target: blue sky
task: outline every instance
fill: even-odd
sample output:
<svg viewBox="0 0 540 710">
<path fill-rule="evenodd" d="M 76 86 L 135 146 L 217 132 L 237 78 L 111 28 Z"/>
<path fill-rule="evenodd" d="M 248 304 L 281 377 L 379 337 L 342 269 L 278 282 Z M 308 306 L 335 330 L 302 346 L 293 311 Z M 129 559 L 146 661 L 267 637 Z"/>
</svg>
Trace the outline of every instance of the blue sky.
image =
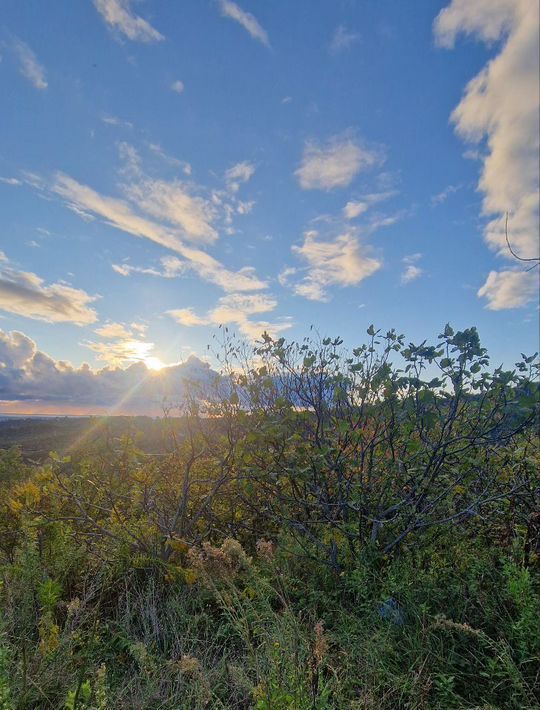
<svg viewBox="0 0 540 710">
<path fill-rule="evenodd" d="M 185 360 L 191 353 L 203 358 L 220 322 L 251 340 L 263 330 L 300 339 L 313 323 L 322 334 L 341 335 L 350 346 L 362 341 L 369 323 L 403 332 L 413 341 L 434 338 L 448 320 L 457 328 L 476 325 L 495 362 L 511 366 L 520 353 L 537 349 L 537 272 L 507 253 L 503 218 L 508 210 L 512 245 L 524 258 L 538 255 L 538 5 L 536 0 L 355 1 L 305 0 L 182 0 L 57 0 L 53 2 L 4 0 L 0 28 L 2 107 L 0 114 L 0 354 L 4 408 L 41 409 L 40 385 L 48 408 L 65 406 L 66 377 L 74 385 L 85 362 L 93 371 L 144 364 L 153 371 Z"/>
</svg>

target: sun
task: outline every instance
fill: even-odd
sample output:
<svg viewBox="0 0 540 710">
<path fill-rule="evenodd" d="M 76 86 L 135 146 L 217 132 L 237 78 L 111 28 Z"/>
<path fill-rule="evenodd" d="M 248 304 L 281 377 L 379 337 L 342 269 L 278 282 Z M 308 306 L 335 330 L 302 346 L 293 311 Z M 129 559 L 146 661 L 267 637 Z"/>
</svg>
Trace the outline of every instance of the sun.
<svg viewBox="0 0 540 710">
<path fill-rule="evenodd" d="M 150 357 L 145 357 L 143 361 L 147 368 L 154 371 L 159 371 L 165 367 L 165 364 L 158 358 L 154 356 L 148 356 Z"/>
</svg>

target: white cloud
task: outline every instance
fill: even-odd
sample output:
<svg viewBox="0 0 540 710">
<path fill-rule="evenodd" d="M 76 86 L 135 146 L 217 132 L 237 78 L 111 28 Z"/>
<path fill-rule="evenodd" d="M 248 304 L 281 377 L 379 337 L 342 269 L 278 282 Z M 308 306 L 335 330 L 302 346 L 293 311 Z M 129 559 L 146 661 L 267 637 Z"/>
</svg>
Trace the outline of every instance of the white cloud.
<svg viewBox="0 0 540 710">
<path fill-rule="evenodd" d="M 410 255 L 405 256 L 402 261 L 405 267 L 401 275 L 401 284 L 405 285 L 419 278 L 425 272 L 418 264 L 418 263 L 422 257 L 422 253 L 415 253 Z"/>
<path fill-rule="evenodd" d="M 189 267 L 204 279 L 219 286 L 226 292 L 243 291 L 252 291 L 266 289 L 267 283 L 258 278 L 253 267 L 244 267 L 237 271 L 231 271 L 227 269 L 218 261 L 205 252 L 185 247 L 182 251 L 183 256 L 189 261 Z"/>
<path fill-rule="evenodd" d="M 179 94 L 183 93 L 185 86 L 184 87 L 184 82 L 180 80 L 175 80 L 171 85 L 171 90 L 176 93 Z"/>
<path fill-rule="evenodd" d="M 301 166 L 295 172 L 301 187 L 305 189 L 313 189 L 330 190 L 336 188 L 348 186 L 356 175 L 361 171 L 381 163 L 382 159 L 379 151 L 362 147 L 349 133 L 337 135 L 321 145 L 309 141 L 305 147 Z"/>
<path fill-rule="evenodd" d="M 297 273 L 298 269 L 294 267 L 284 267 L 278 275 L 278 282 L 284 287 L 290 286 L 291 280 L 295 275 Z"/>
<path fill-rule="evenodd" d="M 243 161 L 236 164 L 227 170 L 225 174 L 225 180 L 228 186 L 233 192 L 237 192 L 241 183 L 248 182 L 255 172 L 255 165 L 247 161 Z"/>
<path fill-rule="evenodd" d="M 205 252 L 185 243 L 210 244 L 217 240 L 218 234 L 215 224 L 221 220 L 228 228 L 235 214 L 247 214 L 253 203 L 239 201 L 231 192 L 212 192 L 189 182 L 154 180 L 144 176 L 138 152 L 125 142 L 119 146 L 125 163 L 121 173 L 127 181 L 121 187 L 126 199 L 106 196 L 62 173 L 57 173 L 50 185 L 37 175 L 25 172 L 25 181 L 36 189 L 48 195 L 52 193 L 62 198 L 70 209 L 87 221 L 97 217 L 117 229 L 134 236 L 147 239 L 180 255 L 183 261 L 175 257 L 175 274 L 171 273 L 171 263 L 162 262 L 163 269 L 136 267 L 126 264 L 113 264 L 114 271 L 124 276 L 134 273 L 143 273 L 171 278 L 182 270 L 191 270 L 205 280 L 217 285 L 227 292 L 266 289 L 267 283 L 258 278 L 253 267 L 244 267 L 236 271 L 229 270 L 220 262 Z"/>
<path fill-rule="evenodd" d="M 424 273 L 422 268 L 413 264 L 407 264 L 401 276 L 401 284 L 405 285 L 420 277 Z"/>
<path fill-rule="evenodd" d="M 184 326 L 191 327 L 196 326 L 209 325 L 209 319 L 203 316 L 199 316 L 194 312 L 193 308 L 183 308 L 181 309 L 174 309 L 167 311 L 167 314 L 173 318 L 178 323 Z"/>
<path fill-rule="evenodd" d="M 538 298 L 539 283 L 537 270 L 526 272 L 514 270 L 505 270 L 501 271 L 491 271 L 485 283 L 478 291 L 478 296 L 487 299 L 487 309 L 495 311 L 522 307 Z"/>
<path fill-rule="evenodd" d="M 22 181 L 16 178 L 10 177 L 11 178 L 4 177 L 0 177 L 0 182 L 7 185 L 14 186 L 20 186 L 23 184 Z"/>
<path fill-rule="evenodd" d="M 307 275 L 292 285 L 294 292 L 310 300 L 323 301 L 329 301 L 328 289 L 332 286 L 344 287 L 357 285 L 364 279 L 370 276 L 381 268 L 382 264 L 380 260 L 368 255 L 368 248 L 361 245 L 357 236 L 352 229 L 330 240 L 320 240 L 317 232 L 312 230 L 305 233 L 302 246 L 293 246 L 292 250 L 307 263 Z M 286 275 L 282 272 L 282 281 L 294 274 L 290 270 Z"/>
<path fill-rule="evenodd" d="M 160 259 L 161 268 L 133 266 L 128 263 L 118 264 L 112 264 L 113 271 L 121 275 L 127 277 L 133 274 L 141 274 L 154 276 L 167 279 L 175 278 L 184 273 L 189 269 L 189 262 L 180 260 L 177 256 L 165 256 Z"/>
<path fill-rule="evenodd" d="M 120 275 L 126 277 L 137 273 L 170 279 L 178 277 L 188 271 L 192 271 L 205 280 L 218 286 L 227 292 L 246 292 L 266 289 L 268 284 L 257 277 L 254 269 L 246 266 L 238 271 L 231 271 L 225 268 L 219 261 L 202 251 L 185 247 L 181 253 L 186 257 L 184 261 L 172 256 L 161 258 L 162 268 L 132 266 L 128 264 L 112 264 L 113 270 Z"/>
<path fill-rule="evenodd" d="M 491 218 L 484 231 L 486 243 L 500 255 L 512 260 L 505 238 L 504 213 L 510 213 L 509 236 L 514 251 L 524 258 L 538 257 L 539 213 L 539 154 L 540 150 L 539 121 L 539 83 L 538 68 L 540 52 L 538 34 L 540 6 L 536 0 L 477 0 L 473 2 L 454 0 L 436 18 L 434 29 L 441 46 L 452 47 L 459 33 L 472 34 L 487 43 L 501 42 L 499 53 L 467 84 L 462 100 L 452 114 L 452 120 L 462 138 L 478 143 L 486 140 L 486 151 L 478 154 L 482 169 L 478 188 L 484 194 L 483 213 Z M 489 299 L 488 307 L 497 310 L 504 308 L 505 297 L 509 308 L 525 301 L 515 293 L 528 293 L 531 277 L 527 272 L 501 271 L 498 275 L 493 271 L 478 294 Z M 521 290 L 516 287 L 521 278 L 524 284 Z M 494 293 L 500 287 L 501 295 Z"/>
<path fill-rule="evenodd" d="M 367 202 L 357 201 L 348 201 L 343 210 L 344 214 L 347 219 L 353 219 L 359 216 L 365 212 L 369 209 L 369 205 Z"/>
<path fill-rule="evenodd" d="M 270 322 L 263 320 L 253 320 L 250 316 L 273 311 L 277 305 L 277 301 L 272 296 L 260 294 L 248 294 L 232 293 L 226 296 L 221 297 L 215 307 L 202 316 L 197 315 L 192 308 L 174 309 L 167 312 L 175 321 L 187 327 L 207 325 L 215 326 L 222 325 L 232 325 L 237 327 L 240 333 L 251 339 L 258 339 L 265 330 L 273 337 L 279 333 L 291 327 L 292 323 L 287 319 L 277 322 Z"/>
<path fill-rule="evenodd" d="M 432 196 L 431 201 L 431 205 L 436 206 L 442 204 L 447 200 L 449 196 L 457 192 L 461 189 L 462 185 L 449 185 L 438 193 Z"/>
<path fill-rule="evenodd" d="M 239 23 L 250 35 L 254 39 L 269 47 L 270 45 L 267 33 L 262 27 L 254 16 L 250 13 L 245 11 L 234 2 L 230 0 L 220 0 L 220 6 L 223 15 Z"/>
<path fill-rule="evenodd" d="M 81 184 L 69 176 L 58 173 L 51 188 L 53 192 L 65 199 L 69 207 L 77 213 L 83 215 L 91 213 L 102 218 L 109 224 L 123 231 L 138 237 L 145 237 L 164 247 L 177 251 L 183 247 L 180 237 L 171 230 L 136 214 L 126 201 L 102 195 L 91 188 Z"/>
<path fill-rule="evenodd" d="M 94 0 L 94 4 L 97 10 L 109 27 L 121 33 L 131 40 L 136 40 L 144 42 L 151 42 L 164 40 L 164 36 L 153 27 L 144 19 L 134 14 L 131 8 L 131 0 Z"/>
<path fill-rule="evenodd" d="M 138 205 L 139 209 L 160 220 L 168 222 L 179 229 L 184 238 L 198 243 L 211 244 L 217 240 L 218 235 L 212 224 L 216 216 L 216 211 L 211 202 L 201 197 L 191 194 L 189 186 L 178 180 L 170 181 L 145 179 L 124 187 L 125 193 L 131 202 Z"/>
<path fill-rule="evenodd" d="M 192 166 L 187 162 L 171 156 L 164 151 L 160 144 L 154 143 L 147 143 L 148 147 L 155 155 L 159 156 L 162 160 L 170 165 L 181 168 L 183 173 L 187 176 L 190 176 L 192 173 Z"/>
<path fill-rule="evenodd" d="M 108 125 L 123 127 L 131 129 L 133 128 L 133 123 L 124 120 L 116 116 L 110 115 L 104 115 L 100 118 L 102 122 Z"/>
<path fill-rule="evenodd" d="M 147 364 L 150 359 L 153 358 L 152 353 L 155 347 L 154 343 L 133 339 L 124 339 L 120 338 L 105 342 L 96 342 L 88 341 L 81 344 L 93 351 L 96 355 L 98 360 L 114 367 L 120 367 L 139 362 Z"/>
<path fill-rule="evenodd" d="M 109 322 L 93 331 L 102 338 L 117 339 L 127 339 L 133 337 L 132 331 L 127 328 L 124 324 L 112 322 Z"/>
<path fill-rule="evenodd" d="M 13 43 L 13 49 L 18 60 L 21 74 L 38 90 L 45 90 L 48 86 L 45 75 L 45 69 L 39 62 L 35 54 L 29 46 L 17 38 Z"/>
<path fill-rule="evenodd" d="M 352 200 L 346 203 L 345 207 L 343 209 L 343 214 L 346 219 L 351 220 L 363 214 L 373 205 L 386 200 L 396 195 L 397 191 L 391 190 L 393 191 L 388 191 L 363 195 L 359 200 Z"/>
<path fill-rule="evenodd" d="M 332 55 L 348 49 L 355 43 L 360 40 L 360 34 L 354 31 L 348 30 L 345 26 L 341 25 L 335 29 L 330 42 L 329 50 Z"/>
<path fill-rule="evenodd" d="M 19 271 L 8 266 L 2 266 L 0 270 L 0 310 L 28 318 L 54 323 L 66 322 L 75 324 L 80 326 L 90 324 L 98 320 L 95 310 L 89 306 L 98 297 L 89 295 L 83 290 L 74 288 L 63 283 L 54 283 L 48 286 L 44 285 L 44 280 L 32 272 Z M 7 259 L 3 253 L 0 262 L 7 264 Z"/>
</svg>

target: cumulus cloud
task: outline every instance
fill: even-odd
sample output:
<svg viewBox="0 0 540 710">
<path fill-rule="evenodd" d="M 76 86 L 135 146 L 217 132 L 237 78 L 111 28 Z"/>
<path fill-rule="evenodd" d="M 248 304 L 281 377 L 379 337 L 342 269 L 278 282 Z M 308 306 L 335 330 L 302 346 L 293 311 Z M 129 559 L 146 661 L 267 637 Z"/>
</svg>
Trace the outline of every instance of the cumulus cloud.
<svg viewBox="0 0 540 710">
<path fill-rule="evenodd" d="M 83 290 L 74 288 L 64 283 L 53 283 L 47 286 L 42 278 L 32 272 L 20 271 L 7 265 L 7 259 L 4 254 L 0 252 L 0 262 L 5 265 L 0 267 L 0 310 L 28 318 L 54 323 L 67 322 L 81 326 L 93 323 L 97 320 L 97 314 L 90 304 L 98 298 L 88 294 Z"/>
<path fill-rule="evenodd" d="M 537 271 L 524 272 L 515 270 L 504 270 L 502 271 L 491 271 L 485 283 L 478 291 L 478 296 L 487 299 L 487 309 L 495 311 L 522 307 L 534 299 L 538 297 L 539 280 Z"/>
<path fill-rule="evenodd" d="M 277 307 L 277 301 L 272 296 L 259 294 L 245 294 L 233 293 L 219 299 L 217 305 L 202 316 L 196 314 L 192 308 L 174 309 L 166 313 L 180 324 L 188 327 L 206 325 L 233 325 L 237 327 L 240 333 L 253 340 L 260 338 L 261 334 L 266 331 L 273 337 L 292 326 L 288 319 L 278 322 L 269 322 L 265 320 L 253 320 L 251 316 L 272 311 Z"/>
<path fill-rule="evenodd" d="M 144 42 L 152 42 L 164 40 L 164 36 L 145 20 L 134 13 L 131 7 L 132 0 L 94 0 L 94 5 L 105 22 L 111 29 L 115 30 L 124 35 L 131 40 L 136 40 Z"/>
<path fill-rule="evenodd" d="M 484 194 L 483 213 L 490 218 L 484 233 L 487 244 L 501 256 L 512 259 L 506 245 L 504 213 L 510 213 L 510 237 L 513 248 L 522 258 L 538 257 L 539 211 L 539 79 L 538 68 L 540 51 L 538 33 L 540 6 L 536 0 L 478 0 L 474 2 L 454 0 L 437 17 L 434 27 L 436 37 L 442 46 L 452 48 L 459 33 L 470 34 L 489 44 L 499 41 L 500 51 L 467 85 L 462 99 L 451 117 L 458 133 L 466 140 L 478 143 L 485 141 L 485 150 L 478 154 L 482 167 L 478 188 Z M 488 298 L 488 308 L 504 309 L 505 297 L 508 309 L 525 303 L 524 294 L 530 294 L 531 274 L 509 270 L 490 274 L 478 295 Z M 520 290 L 516 286 L 521 277 L 524 283 Z"/>
<path fill-rule="evenodd" d="M 94 371 L 87 363 L 77 368 L 68 362 L 54 359 L 39 349 L 34 341 L 26 335 L 17 331 L 7 332 L 0 330 L 0 411 L 50 411 L 70 413 L 93 413 L 108 412 L 118 414 L 160 414 L 163 399 L 178 401 L 185 390 L 187 381 L 210 387 L 218 376 L 206 363 L 193 356 L 185 362 L 164 368 L 157 372 L 150 369 L 141 361 L 135 362 L 126 368 L 109 367 Z"/>
<path fill-rule="evenodd" d="M 235 21 L 241 25 L 250 35 L 254 39 L 269 47 L 270 46 L 268 34 L 262 27 L 254 16 L 250 13 L 245 11 L 234 2 L 230 0 L 220 0 L 220 4 L 222 15 Z"/>
<path fill-rule="evenodd" d="M 360 34 L 354 31 L 348 29 L 344 26 L 340 24 L 335 30 L 332 36 L 329 46 L 329 50 L 331 54 L 336 54 L 350 48 L 355 43 L 360 40 Z"/>
<path fill-rule="evenodd" d="M 15 39 L 13 43 L 13 50 L 18 60 L 20 72 L 36 89 L 41 90 L 47 89 L 48 85 L 45 74 L 45 70 L 38 60 L 35 54 L 30 47 L 19 39 Z"/>
<path fill-rule="evenodd" d="M 295 172 L 300 185 L 304 189 L 312 189 L 329 190 L 348 186 L 359 172 L 381 163 L 382 159 L 380 151 L 363 147 L 354 137 L 348 133 L 334 136 L 321 145 L 311 141 L 306 144 L 301 165 Z"/>
<path fill-rule="evenodd" d="M 329 288 L 333 286 L 344 287 L 357 285 L 382 267 L 382 261 L 369 255 L 369 248 L 361 244 L 357 235 L 352 229 L 332 239 L 320 239 L 318 231 L 310 230 L 304 234 L 304 243 L 300 246 L 293 246 L 292 251 L 308 264 L 302 271 L 306 274 L 299 280 L 294 280 L 298 270 L 286 269 L 280 275 L 280 282 L 291 287 L 296 294 L 315 301 L 330 301 Z"/>
</svg>

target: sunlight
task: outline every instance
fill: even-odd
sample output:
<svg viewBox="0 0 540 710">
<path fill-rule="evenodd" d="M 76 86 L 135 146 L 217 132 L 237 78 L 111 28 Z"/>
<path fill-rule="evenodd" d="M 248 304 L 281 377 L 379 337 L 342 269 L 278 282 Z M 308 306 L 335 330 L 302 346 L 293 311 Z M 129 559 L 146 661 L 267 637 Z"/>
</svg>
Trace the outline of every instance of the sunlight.
<svg viewBox="0 0 540 710">
<path fill-rule="evenodd" d="M 147 368 L 154 371 L 159 371 L 165 367 L 165 363 L 163 363 L 158 357 L 152 356 L 145 357 L 143 361 Z"/>
</svg>

